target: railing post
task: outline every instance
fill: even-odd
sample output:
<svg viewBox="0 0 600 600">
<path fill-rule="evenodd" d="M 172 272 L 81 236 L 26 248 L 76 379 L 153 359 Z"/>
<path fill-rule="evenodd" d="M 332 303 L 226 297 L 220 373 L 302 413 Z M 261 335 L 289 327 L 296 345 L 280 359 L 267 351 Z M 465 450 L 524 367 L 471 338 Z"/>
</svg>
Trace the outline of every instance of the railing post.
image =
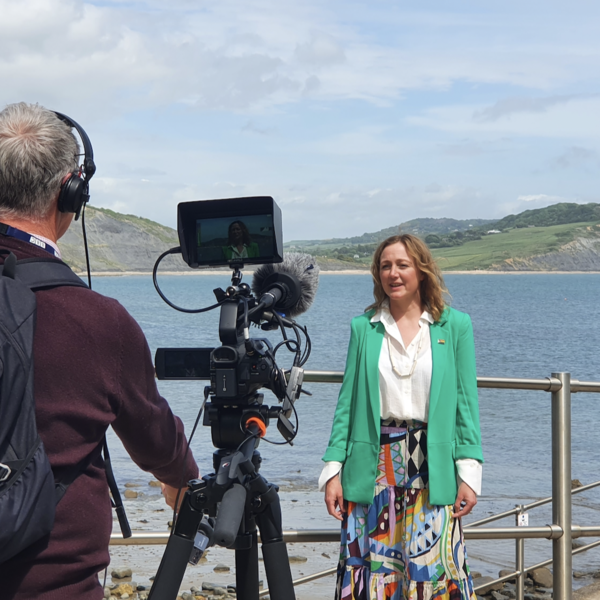
<svg viewBox="0 0 600 600">
<path fill-rule="evenodd" d="M 553 600 L 571 600 L 572 590 L 572 537 L 571 486 L 571 402 L 570 373 L 552 373 L 552 376 L 561 381 L 561 389 L 552 393 L 552 494 L 553 524 L 558 525 L 562 528 L 563 534 L 559 539 L 553 540 Z"/>
<path fill-rule="evenodd" d="M 525 552 L 525 538 L 520 538 L 515 540 L 516 547 L 515 570 L 519 572 L 519 574 L 516 579 L 516 600 L 524 600 L 524 591 L 526 575 L 524 571 L 525 567 L 525 560 L 524 556 Z M 523 525 L 520 518 L 523 513 L 523 505 L 518 505 L 519 511 L 516 516 L 516 525 L 521 526 Z"/>
</svg>

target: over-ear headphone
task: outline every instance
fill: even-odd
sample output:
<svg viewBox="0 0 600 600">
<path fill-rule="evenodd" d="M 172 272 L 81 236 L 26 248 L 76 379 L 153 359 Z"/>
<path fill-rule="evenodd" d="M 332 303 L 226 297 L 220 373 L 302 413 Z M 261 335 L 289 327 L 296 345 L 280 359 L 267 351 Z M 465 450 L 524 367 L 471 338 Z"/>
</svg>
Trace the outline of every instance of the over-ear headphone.
<svg viewBox="0 0 600 600">
<path fill-rule="evenodd" d="M 78 170 L 71 173 L 61 187 L 58 200 L 58 209 L 62 212 L 75 213 L 75 220 L 79 219 L 80 214 L 83 207 L 89 200 L 89 181 L 97 170 L 93 158 L 93 151 L 91 143 L 88 136 L 81 126 L 72 119 L 61 113 L 53 111 L 57 117 L 71 127 L 76 129 L 82 141 L 84 152 L 84 159 L 82 164 Z"/>
</svg>

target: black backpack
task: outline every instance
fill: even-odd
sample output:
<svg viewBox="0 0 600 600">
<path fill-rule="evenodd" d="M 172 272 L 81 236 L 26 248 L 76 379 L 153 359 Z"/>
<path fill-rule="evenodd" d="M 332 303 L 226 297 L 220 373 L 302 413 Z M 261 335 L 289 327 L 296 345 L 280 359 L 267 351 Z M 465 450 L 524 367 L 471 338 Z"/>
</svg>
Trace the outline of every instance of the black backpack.
<svg viewBox="0 0 600 600">
<path fill-rule="evenodd" d="M 60 480 L 56 481 L 36 427 L 33 368 L 33 343 L 36 320 L 36 302 L 35 291 L 62 286 L 88 287 L 66 264 L 50 258 L 17 260 L 14 254 L 0 249 L 1 254 L 9 254 L 0 270 L 0 564 L 14 556 L 49 533 L 53 526 L 56 506 L 70 485 L 104 449 L 107 477 L 124 537 L 131 535 L 121 500 L 111 468 L 105 438 L 98 449 L 62 474 Z"/>
</svg>

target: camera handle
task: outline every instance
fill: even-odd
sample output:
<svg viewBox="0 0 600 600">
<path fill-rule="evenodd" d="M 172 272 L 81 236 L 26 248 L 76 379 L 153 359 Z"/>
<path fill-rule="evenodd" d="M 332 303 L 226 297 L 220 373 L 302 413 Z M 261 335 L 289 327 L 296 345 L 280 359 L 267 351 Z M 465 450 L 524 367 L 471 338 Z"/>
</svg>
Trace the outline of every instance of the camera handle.
<svg viewBox="0 0 600 600">
<path fill-rule="evenodd" d="M 270 595 L 273 600 L 296 600 L 286 546 L 283 540 L 281 509 L 277 486 L 269 483 L 257 472 L 261 461 L 260 454 L 255 450 L 258 440 L 254 425 L 250 425 L 246 439 L 238 451 L 221 449 L 213 454 L 219 465 L 217 472 L 189 482 L 178 516 L 149 595 L 149 600 L 176 600 L 188 561 L 194 548 L 194 540 L 204 513 L 215 514 L 220 503 L 215 533 L 224 543 L 230 535 L 234 540 L 231 548 L 235 550 L 237 600 L 259 600 L 257 524 L 261 534 L 262 551 Z M 240 524 L 236 535 L 232 537 L 230 531 L 232 521 Z"/>
</svg>

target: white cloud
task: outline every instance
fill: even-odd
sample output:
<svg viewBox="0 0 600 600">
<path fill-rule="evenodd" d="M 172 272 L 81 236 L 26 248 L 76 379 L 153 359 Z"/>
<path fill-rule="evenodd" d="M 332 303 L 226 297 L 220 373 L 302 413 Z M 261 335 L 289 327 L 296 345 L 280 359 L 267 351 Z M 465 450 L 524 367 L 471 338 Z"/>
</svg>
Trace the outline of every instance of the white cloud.
<svg viewBox="0 0 600 600">
<path fill-rule="evenodd" d="M 326 155 L 376 155 L 395 153 L 400 148 L 400 144 L 392 138 L 384 127 L 372 127 L 363 127 L 310 143 L 310 148 L 315 152 Z"/>
<path fill-rule="evenodd" d="M 263 110 L 270 106 L 297 102 L 308 92 L 322 99 L 361 99 L 378 104 L 391 103 L 410 90 L 447 89 L 457 82 L 517 85 L 547 89 L 559 82 L 571 82 L 586 65 L 596 68 L 600 44 L 588 41 L 584 53 L 576 36 L 550 46 L 542 33 L 528 28 L 535 15 L 523 15 L 523 22 L 510 30 L 515 37 L 507 44 L 496 41 L 512 18 L 509 10 L 487 20 L 484 12 L 470 18 L 442 10 L 426 12 L 395 8 L 386 3 L 348 5 L 337 1 L 296 3 L 291 0 L 224 0 L 220 2 L 170 2 L 168 7 L 157 1 L 94 3 L 77 0 L 0 0 L 0 78 L 12 84 L 0 92 L 0 99 L 8 101 L 25 97 L 63 105 L 65 98 L 94 105 L 94 109 L 123 111 L 180 102 L 200 109 Z M 391 28 L 397 36 L 380 38 L 376 31 Z M 506 109 L 501 102 L 490 114 Z M 513 34 L 527 31 L 527 37 Z"/>
<path fill-rule="evenodd" d="M 469 218 L 490 216 L 489 205 L 495 198 L 478 189 L 436 183 L 425 186 L 414 186 L 373 190 L 348 187 L 340 190 L 314 189 L 301 204 L 290 199 L 286 190 L 278 190 L 277 198 L 289 198 L 280 203 L 284 207 L 284 236 L 285 240 L 346 237 L 380 230 L 419 217 L 438 217 Z"/>
<path fill-rule="evenodd" d="M 598 97 L 598 94 L 578 94 L 576 95 L 560 95 L 545 97 L 511 97 L 500 100 L 490 107 L 475 111 L 473 115 L 473 120 L 481 122 L 496 121 L 515 113 L 544 113 L 554 106 L 578 100 Z"/>
<path fill-rule="evenodd" d="M 561 202 L 568 202 L 569 199 L 558 196 L 542 194 L 534 194 L 530 195 L 521 195 L 516 199 L 520 202 L 529 202 L 551 204 Z"/>
<path fill-rule="evenodd" d="M 474 157 L 509 151 L 511 144 L 511 140 L 507 138 L 503 138 L 492 140 L 478 140 L 466 138 L 452 143 L 441 143 L 437 145 L 445 155 L 457 157 L 465 157 L 469 158 Z"/>
<path fill-rule="evenodd" d="M 301 63 L 322 66 L 346 62 L 346 58 L 344 50 L 340 44 L 331 36 L 322 32 L 313 32 L 309 41 L 297 45 L 295 51 L 295 57 Z"/>
<path fill-rule="evenodd" d="M 600 121 L 597 117 L 600 111 L 600 97 L 596 95 L 574 97 L 567 102 L 549 102 L 543 110 L 527 112 L 507 111 L 501 114 L 499 113 L 492 119 L 481 120 L 473 115 L 480 115 L 486 109 L 469 105 L 459 105 L 443 106 L 427 110 L 420 115 L 407 117 L 407 124 L 424 127 L 461 135 L 475 136 L 480 135 L 489 136 L 490 134 L 502 136 L 520 137 L 535 136 L 542 138 L 554 137 L 575 138 L 600 138 Z"/>
<path fill-rule="evenodd" d="M 445 4 L 436 0 L 414 7 L 385 0 L 346 2 L 339 0 L 170 0 L 0 0 L 0 104 L 22 100 L 37 102 L 71 115 L 86 128 L 93 142 L 99 171 L 92 182 L 92 203 L 175 225 L 176 203 L 192 199 L 272 194 L 284 209 L 285 238 L 360 234 L 420 216 L 504 217 L 506 207 L 528 207 L 557 198 L 595 198 L 600 130 L 600 100 L 596 87 L 600 42 L 596 29 L 598 7 L 573 0 L 567 15 L 555 3 L 523 2 Z M 545 165 L 544 186 L 540 187 L 540 165 Z"/>
<path fill-rule="evenodd" d="M 595 150 L 578 146 L 571 146 L 565 150 L 565 152 L 551 161 L 551 167 L 560 169 L 577 168 L 581 168 L 586 169 L 591 168 L 597 170 L 600 166 L 600 162 L 598 154 Z"/>
</svg>

